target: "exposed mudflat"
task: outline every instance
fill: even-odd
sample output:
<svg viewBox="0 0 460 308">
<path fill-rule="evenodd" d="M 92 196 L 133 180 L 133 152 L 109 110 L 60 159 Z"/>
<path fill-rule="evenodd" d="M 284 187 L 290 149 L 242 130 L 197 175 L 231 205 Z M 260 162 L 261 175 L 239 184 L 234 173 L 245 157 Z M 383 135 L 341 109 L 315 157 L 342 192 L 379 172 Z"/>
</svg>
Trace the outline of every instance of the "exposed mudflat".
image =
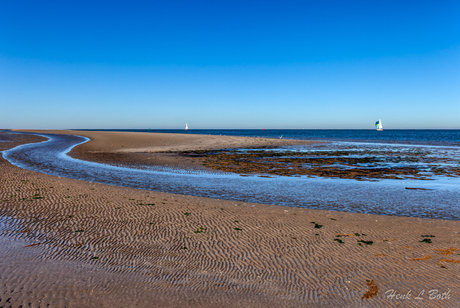
<svg viewBox="0 0 460 308">
<path fill-rule="evenodd" d="M 404 179 L 431 180 L 435 177 L 460 177 L 460 158 L 458 148 L 426 147 L 415 147 L 391 145 L 372 145 L 333 143 L 329 144 L 320 144 L 298 147 L 208 150 L 182 151 L 180 155 L 187 158 L 192 159 L 209 169 L 240 174 L 257 174 L 281 176 L 301 176 L 364 180 L 391 179 L 403 180 Z"/>
</svg>

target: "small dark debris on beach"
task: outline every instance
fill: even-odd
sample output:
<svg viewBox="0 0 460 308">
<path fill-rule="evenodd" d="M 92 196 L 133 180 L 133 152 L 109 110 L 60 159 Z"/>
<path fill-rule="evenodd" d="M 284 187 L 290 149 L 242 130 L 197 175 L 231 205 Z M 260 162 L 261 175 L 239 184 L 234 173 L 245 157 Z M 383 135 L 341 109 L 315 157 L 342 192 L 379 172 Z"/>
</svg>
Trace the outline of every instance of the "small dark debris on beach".
<svg viewBox="0 0 460 308">
<path fill-rule="evenodd" d="M 359 240 L 356 242 L 361 243 L 368 245 L 372 245 L 373 243 L 373 241 L 369 241 Z"/>
<path fill-rule="evenodd" d="M 206 230 L 206 229 L 207 228 L 199 227 L 197 231 L 194 232 L 197 233 L 201 233 Z"/>
<path fill-rule="evenodd" d="M 341 244 L 345 243 L 340 239 L 334 239 L 334 241 L 336 241 Z"/>
<path fill-rule="evenodd" d="M 418 242 L 422 242 L 427 243 L 432 243 L 432 240 L 430 239 L 424 239 Z"/>
<path fill-rule="evenodd" d="M 24 246 L 25 247 L 33 247 L 41 244 L 43 243 L 34 243 L 36 244 L 32 244 Z"/>
</svg>

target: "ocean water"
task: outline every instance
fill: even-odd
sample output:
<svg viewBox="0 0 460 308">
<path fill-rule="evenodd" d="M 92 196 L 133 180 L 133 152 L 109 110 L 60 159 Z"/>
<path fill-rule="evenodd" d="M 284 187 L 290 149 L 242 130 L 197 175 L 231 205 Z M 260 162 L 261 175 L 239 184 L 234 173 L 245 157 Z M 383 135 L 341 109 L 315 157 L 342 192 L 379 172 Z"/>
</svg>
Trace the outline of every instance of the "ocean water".
<svg viewBox="0 0 460 308">
<path fill-rule="evenodd" d="M 460 146 L 460 130 L 386 130 L 379 132 L 375 130 L 319 130 L 306 129 L 298 130 L 284 129 L 280 130 L 270 129 L 216 129 L 212 130 L 206 129 L 199 129 L 179 130 L 165 129 L 161 130 L 155 129 L 119 129 L 117 130 L 104 130 L 108 131 L 150 132 L 184 134 L 198 134 L 221 135 L 253 137 L 276 138 L 307 140 L 342 141 L 357 142 L 384 143 L 410 144 L 429 145 L 441 145 Z"/>
</svg>

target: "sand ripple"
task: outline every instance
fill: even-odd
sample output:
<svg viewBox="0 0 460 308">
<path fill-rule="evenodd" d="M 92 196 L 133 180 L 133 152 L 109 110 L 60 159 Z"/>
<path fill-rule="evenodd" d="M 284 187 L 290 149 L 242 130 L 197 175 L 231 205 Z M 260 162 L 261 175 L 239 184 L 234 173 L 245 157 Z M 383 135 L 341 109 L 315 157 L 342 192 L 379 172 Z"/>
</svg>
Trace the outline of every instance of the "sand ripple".
<svg viewBox="0 0 460 308">
<path fill-rule="evenodd" d="M 35 252 L 40 260 L 71 262 L 80 266 L 92 266 L 107 272 L 132 278 L 149 290 L 194 292 L 200 296 L 224 293 L 246 299 L 261 296 L 270 303 L 279 302 L 281 306 L 293 306 L 309 304 L 342 307 L 378 307 L 399 306 L 453 307 L 460 305 L 460 299 L 457 289 L 460 265 L 452 260 L 460 260 L 455 250 L 458 246 L 460 224 L 455 221 L 428 220 L 300 209 L 192 197 L 125 188 L 54 177 L 20 169 L 1 159 L 0 234 L 13 239 L 23 239 L 27 245 L 21 249 Z M 450 299 L 425 301 L 387 299 L 384 292 L 391 289 L 403 293 L 437 289 L 443 292 L 451 289 Z M 17 293 L 21 285 L 35 292 L 46 284 L 33 284 L 19 269 L 13 270 L 2 267 L 0 273 L 4 281 L 23 279 L 14 287 Z M 62 306 L 69 302 L 65 290 L 54 298 L 42 295 L 41 299 Z M 379 292 L 366 300 L 361 297 L 370 289 L 366 280 L 373 280 Z M 433 235 L 431 244 L 422 241 L 422 235 Z M 116 294 L 117 290 L 108 287 L 105 294 Z M 6 297 L 1 296 L 0 304 L 8 305 Z M 444 251 L 454 252 L 448 256 L 438 253 Z M 374 243 L 359 245 L 358 240 Z M 4 286 L 0 291 L 7 292 Z"/>
</svg>

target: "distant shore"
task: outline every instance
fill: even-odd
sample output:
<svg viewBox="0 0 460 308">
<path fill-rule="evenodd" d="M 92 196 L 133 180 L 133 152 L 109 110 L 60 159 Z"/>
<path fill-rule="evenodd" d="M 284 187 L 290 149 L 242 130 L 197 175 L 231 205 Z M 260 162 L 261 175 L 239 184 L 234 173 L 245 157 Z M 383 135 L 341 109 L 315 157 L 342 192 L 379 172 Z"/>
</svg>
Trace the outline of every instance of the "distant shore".
<svg viewBox="0 0 460 308">
<path fill-rule="evenodd" d="M 315 210 L 202 198 L 126 188 L 62 178 L 29 171 L 13 166 L 1 157 L 0 207 L 4 227 L 0 229 L 2 241 L 18 244 L 5 245 L 0 273 L 2 281 L 0 292 L 11 293 L 9 303 L 37 306 L 49 304 L 60 307 L 149 307 L 153 305 L 169 307 L 267 307 L 300 307 L 418 306 L 420 302 L 414 299 L 422 290 L 425 305 L 444 307 L 460 305 L 457 278 L 460 274 L 459 241 L 460 222 Z M 208 149 L 299 144 L 299 141 L 219 136 L 67 131 L 42 131 L 48 133 L 68 133 L 89 137 L 91 141 L 75 148 L 71 156 L 101 162 L 118 163 L 114 157 L 124 156 L 122 163 L 147 163 L 143 153 L 198 149 Z M 0 151 L 22 143 L 43 141 L 41 137 L 17 135 L 8 142 L 0 142 Z M 152 163 L 195 166 L 165 155 Z M 429 300 L 429 290 L 450 291 L 448 300 Z M 413 298 L 402 301 L 387 296 L 391 290 L 399 294 L 413 293 Z M 8 299 L 2 297 L 0 305 Z"/>
</svg>

